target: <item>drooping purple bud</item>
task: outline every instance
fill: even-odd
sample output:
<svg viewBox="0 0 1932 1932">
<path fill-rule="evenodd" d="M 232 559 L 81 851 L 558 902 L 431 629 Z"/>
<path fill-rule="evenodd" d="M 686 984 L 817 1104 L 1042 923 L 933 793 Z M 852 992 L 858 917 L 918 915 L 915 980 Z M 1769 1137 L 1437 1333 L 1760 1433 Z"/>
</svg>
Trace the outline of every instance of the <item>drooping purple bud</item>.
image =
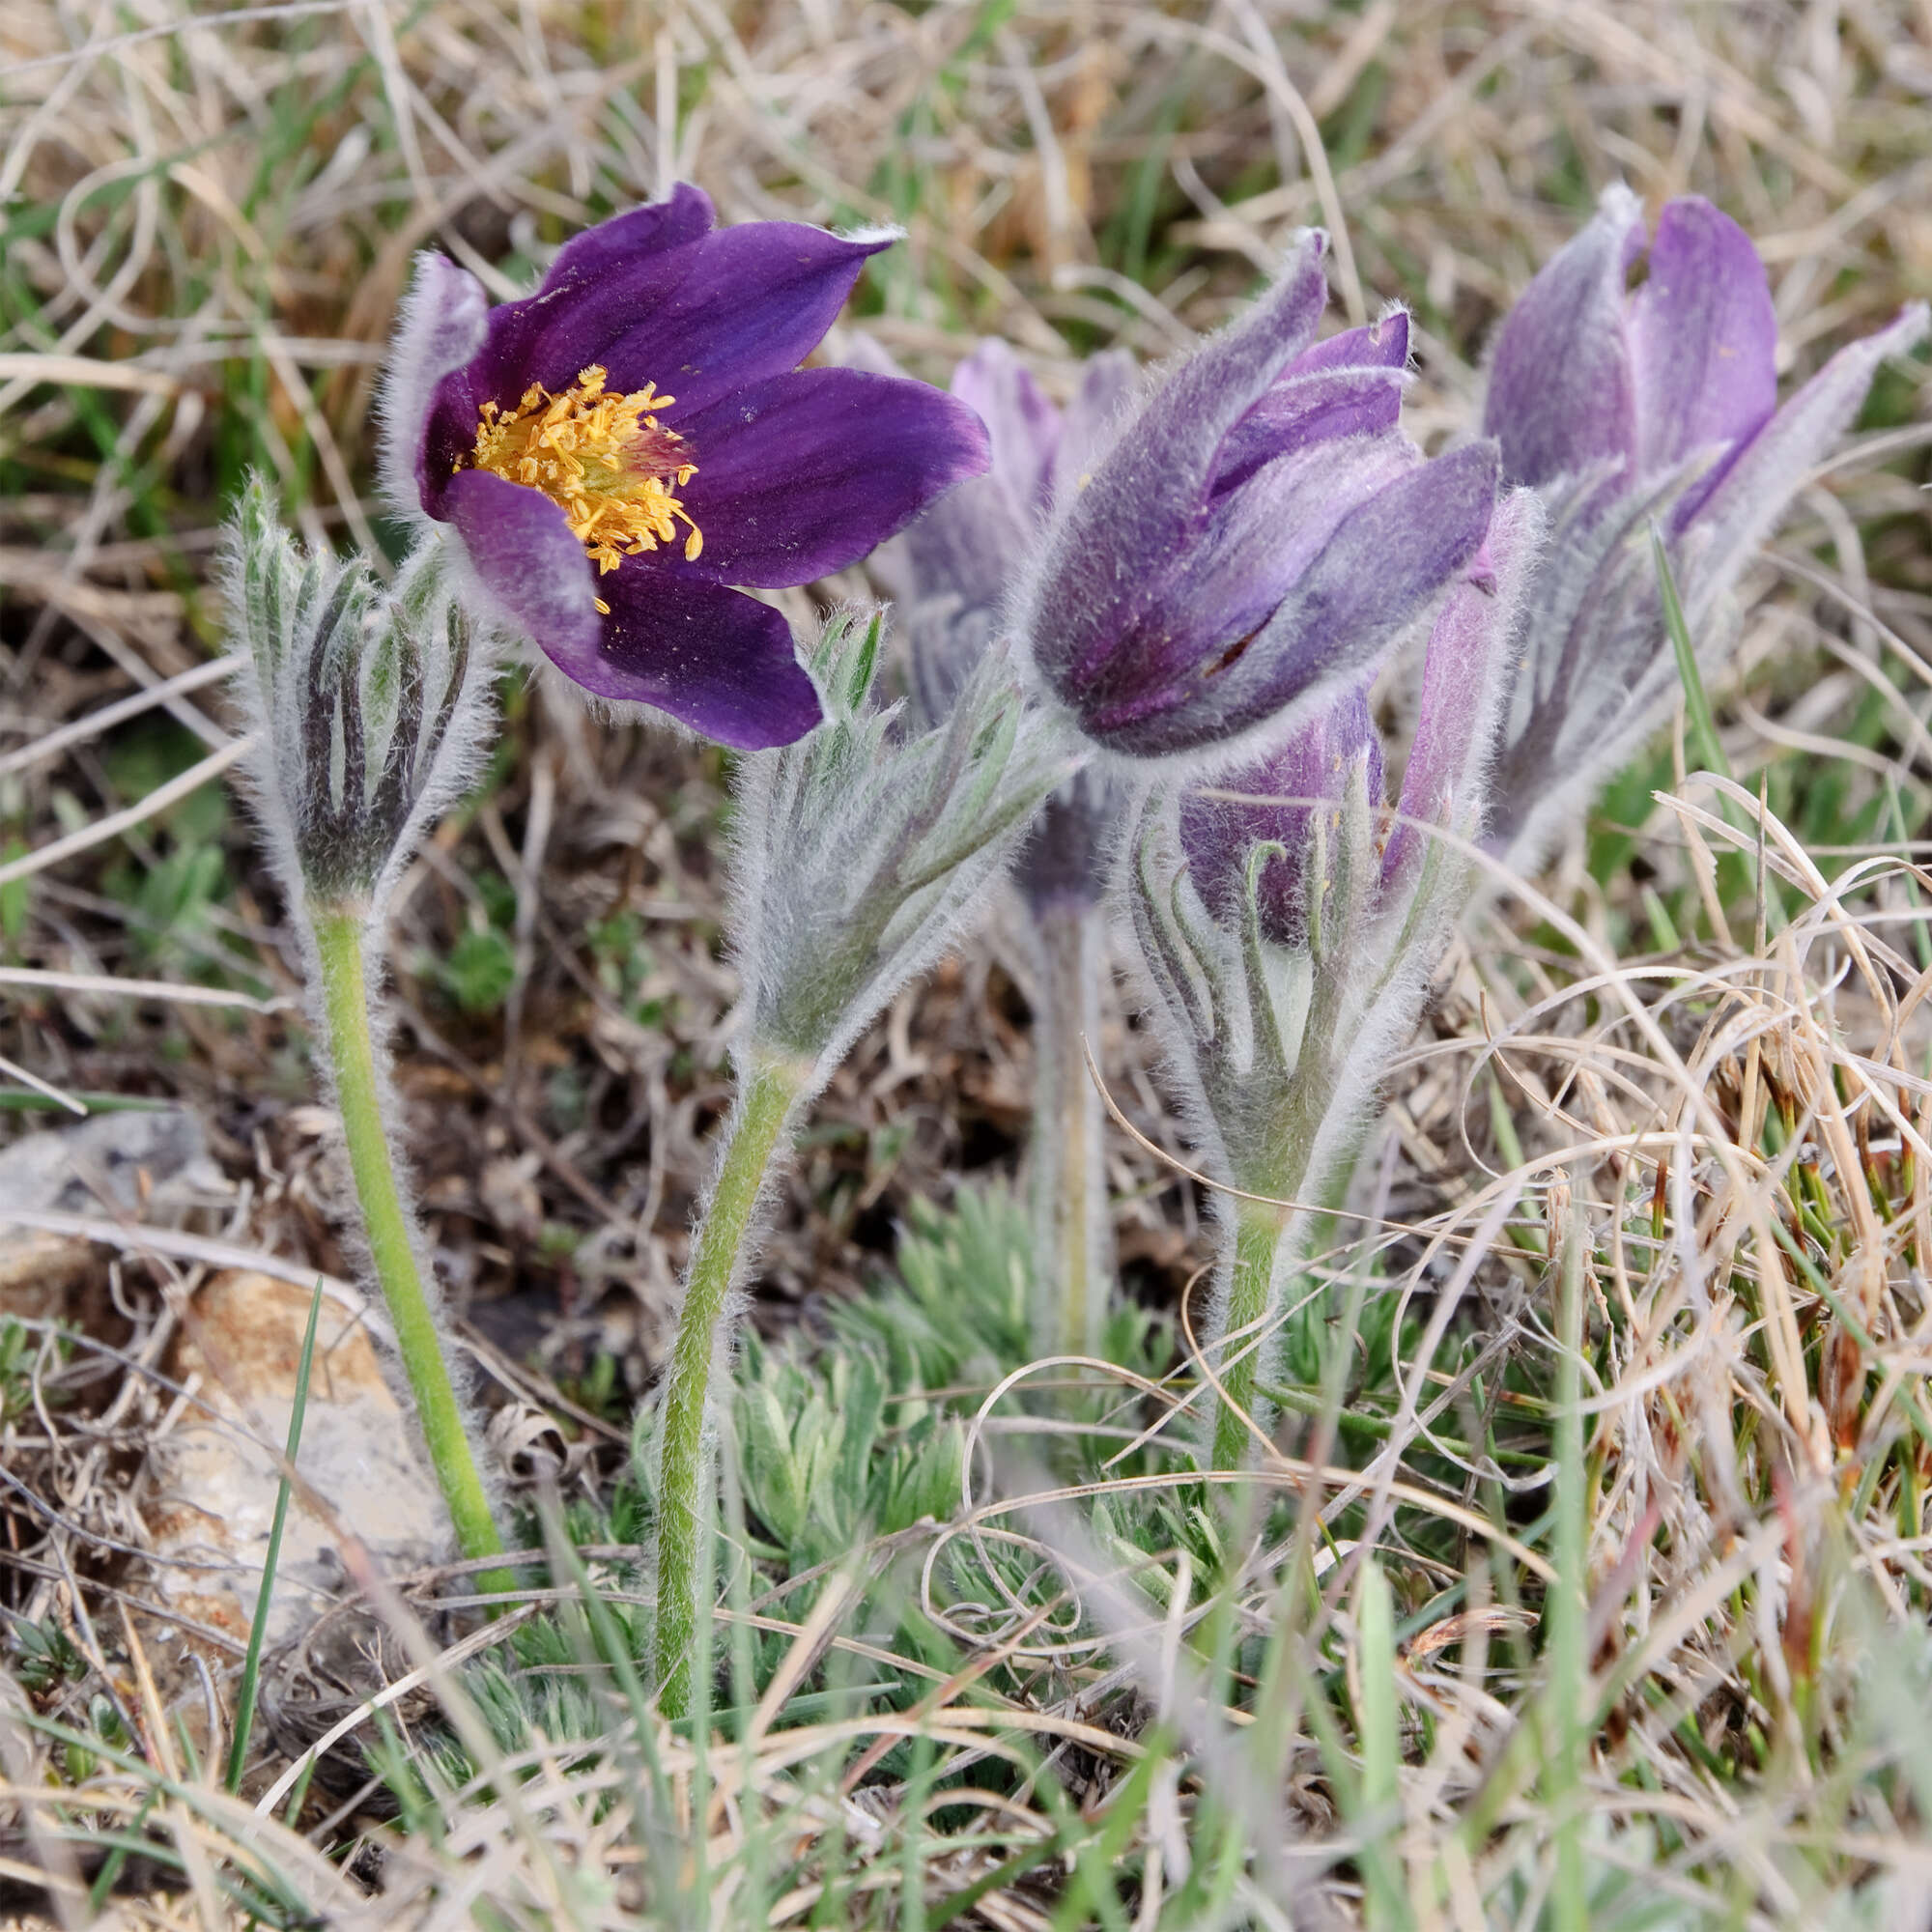
<svg viewBox="0 0 1932 1932">
<path fill-rule="evenodd" d="M 1268 754 L 1219 781 L 1210 788 L 1186 792 L 1179 806 L 1179 830 L 1191 879 L 1208 911 L 1233 929 L 1240 926 L 1252 855 L 1259 844 L 1277 845 L 1281 851 L 1265 860 L 1254 884 L 1261 935 L 1277 946 L 1302 945 L 1309 900 L 1309 871 L 1317 857 L 1316 819 L 1321 813 L 1329 833 L 1358 770 L 1369 808 L 1380 808 L 1385 789 L 1382 745 L 1371 713 L 1367 681 L 1354 685 Z"/>
<path fill-rule="evenodd" d="M 1534 278 L 1502 327 L 1492 359 L 1483 427 L 1500 442 L 1506 477 L 1537 487 L 1548 512 L 1550 546 L 1531 601 L 1521 669 L 1498 755 L 1490 840 L 1524 870 L 1669 709 L 1680 690 L 1649 541 L 1653 522 L 1660 526 L 1692 639 L 1714 667 L 1734 634 L 1730 595 L 1748 557 L 1851 422 L 1883 358 L 1908 350 L 1926 333 L 1927 308 L 1916 303 L 1881 332 L 1846 348 L 1780 409 L 1776 407 L 1776 325 L 1763 268 L 1747 234 L 1709 203 L 1691 196 L 1666 203 L 1647 251 L 1642 207 L 1626 188 L 1612 187 L 1589 225 Z M 1645 277 L 1634 291 L 1626 285 L 1641 259 Z"/>
<path fill-rule="evenodd" d="M 1082 491 L 1061 504 L 1036 572 L 1018 605 L 1016 624 L 1041 681 L 1079 730 L 1099 747 L 1135 759 L 1159 759 L 1234 743 L 1292 706 L 1313 712 L 1354 680 L 1413 622 L 1476 552 L 1492 507 L 1498 459 L 1492 446 L 1471 447 L 1429 465 L 1397 426 L 1407 329 L 1402 317 L 1310 349 L 1325 298 L 1320 235 L 1309 236 L 1274 287 L 1250 311 L 1180 366 L 1122 429 Z"/>
</svg>

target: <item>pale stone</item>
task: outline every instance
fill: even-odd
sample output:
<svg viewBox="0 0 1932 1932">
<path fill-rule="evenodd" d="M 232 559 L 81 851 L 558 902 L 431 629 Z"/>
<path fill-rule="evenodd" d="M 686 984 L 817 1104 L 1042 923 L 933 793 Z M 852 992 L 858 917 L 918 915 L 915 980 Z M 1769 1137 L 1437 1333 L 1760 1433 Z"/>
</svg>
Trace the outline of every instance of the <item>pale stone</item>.
<svg viewBox="0 0 1932 1932">
<path fill-rule="evenodd" d="M 262 1274 L 231 1271 L 211 1279 L 193 1299 L 195 1321 L 177 1349 L 172 1370 L 221 1420 L 191 1405 L 175 1430 L 156 1445 L 150 1464 L 156 1492 L 151 1515 L 162 1599 L 182 1613 L 245 1636 L 259 1592 L 281 1472 L 274 1454 L 286 1445 L 311 1293 Z M 341 1552 L 346 1535 L 357 1540 L 380 1571 L 392 1577 L 430 1564 L 445 1553 L 443 1517 L 413 1422 L 387 1385 L 367 1332 L 354 1314 L 324 1298 L 297 1469 L 329 1513 L 319 1515 L 297 1491 L 290 1503 L 269 1622 L 270 1644 L 298 1635 L 350 1580 Z"/>
</svg>

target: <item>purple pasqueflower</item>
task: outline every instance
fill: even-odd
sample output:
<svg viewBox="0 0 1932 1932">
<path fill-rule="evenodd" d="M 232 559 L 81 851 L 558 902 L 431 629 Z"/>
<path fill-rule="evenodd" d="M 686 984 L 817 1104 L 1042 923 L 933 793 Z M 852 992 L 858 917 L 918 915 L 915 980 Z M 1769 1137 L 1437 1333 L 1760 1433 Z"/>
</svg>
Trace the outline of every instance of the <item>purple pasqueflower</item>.
<svg viewBox="0 0 1932 1932">
<path fill-rule="evenodd" d="M 1072 495 L 1105 445 L 1136 379 L 1135 364 L 1122 351 L 1089 357 L 1078 387 L 1065 412 L 1053 404 L 1008 344 L 988 339 L 955 367 L 950 392 L 982 418 L 989 431 L 991 457 L 987 470 L 938 498 L 897 539 L 887 568 L 904 606 L 913 696 L 930 723 L 943 719 L 986 649 L 1006 631 L 1010 596 L 1057 504 Z M 1014 866 L 1014 881 L 1037 915 L 1051 906 L 1100 902 L 1119 803 L 1118 786 L 1090 769 L 1069 781 L 1045 805 Z M 861 353 L 890 368 L 885 354 L 868 344 Z"/>
<path fill-rule="evenodd" d="M 1159 759 L 1231 744 L 1292 708 L 1306 712 L 1326 701 L 1420 618 L 1480 546 L 1494 500 L 1498 459 L 1492 445 L 1474 445 L 1429 464 L 1398 425 L 1408 348 L 1406 315 L 1313 343 L 1325 299 L 1321 235 L 1306 236 L 1274 287 L 1242 318 L 1211 339 L 1158 386 L 1063 501 L 1016 603 L 1015 621 L 1041 683 L 1091 742 L 1134 759 Z"/>
<path fill-rule="evenodd" d="M 1125 352 L 1106 352 L 1085 361 L 1079 387 L 1065 412 L 1053 404 L 1007 343 L 987 339 L 954 368 L 950 392 L 986 423 L 991 457 L 986 471 L 941 497 L 910 525 L 894 549 L 909 638 L 914 696 L 930 720 L 943 717 L 988 643 L 1006 628 L 1011 595 L 1059 501 L 1068 497 L 1103 448 L 1136 380 L 1135 365 Z"/>
<path fill-rule="evenodd" d="M 1500 443 L 1506 478 L 1537 487 L 1549 510 L 1551 539 L 1526 628 L 1524 662 L 1499 756 L 1491 840 L 1526 870 L 1565 818 L 1573 816 L 1674 702 L 1680 680 L 1666 632 L 1649 532 L 1659 528 L 1699 656 L 1715 663 L 1735 627 L 1730 595 L 1748 558 L 1853 419 L 1883 358 L 1909 349 L 1927 329 L 1924 304 L 1911 306 L 1885 329 L 1844 349 L 1779 409 L 1776 371 L 1776 323 L 1764 270 L 1746 232 L 1704 199 L 1687 196 L 1665 204 L 1652 239 L 1636 196 L 1613 185 L 1593 220 L 1534 277 L 1502 327 L 1492 360 L 1483 429 Z"/>
<path fill-rule="evenodd" d="M 385 385 L 385 482 L 399 508 L 443 526 L 454 537 L 488 613 L 532 640 L 569 677 L 599 698 L 646 702 L 722 743 L 750 750 L 792 742 L 819 722 L 821 703 L 780 611 L 731 586 L 798 586 L 850 564 L 909 522 L 933 497 L 986 467 L 986 433 L 968 409 L 926 384 L 842 368 L 801 369 L 884 239 L 847 241 L 800 223 L 761 221 L 717 231 L 709 199 L 683 184 L 668 198 L 587 229 L 561 248 L 534 296 L 490 308 L 479 283 L 438 254 L 421 256 Z"/>
</svg>

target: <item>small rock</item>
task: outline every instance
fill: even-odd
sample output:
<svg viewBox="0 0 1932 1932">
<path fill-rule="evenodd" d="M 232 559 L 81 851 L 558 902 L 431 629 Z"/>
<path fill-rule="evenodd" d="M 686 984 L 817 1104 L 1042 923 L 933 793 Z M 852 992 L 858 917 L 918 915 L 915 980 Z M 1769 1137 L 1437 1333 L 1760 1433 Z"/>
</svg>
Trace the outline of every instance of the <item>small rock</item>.
<svg viewBox="0 0 1932 1932">
<path fill-rule="evenodd" d="M 311 1293 L 254 1272 L 228 1272 L 211 1279 L 194 1299 L 196 1321 L 179 1346 L 170 1371 L 216 1413 L 190 1406 L 179 1427 L 153 1448 L 151 1465 L 158 1507 L 150 1515 L 161 1597 L 180 1612 L 245 1637 L 257 1601 L 279 1483 L 278 1465 L 260 1441 L 286 1444 Z M 334 1514 L 334 1523 L 318 1518 L 296 1492 L 290 1503 L 269 1623 L 270 1642 L 283 1642 L 305 1629 L 347 1581 L 339 1530 L 355 1536 L 386 1575 L 423 1567 L 444 1553 L 444 1522 L 434 1481 L 418 1447 L 415 1425 L 388 1386 L 366 1330 L 353 1313 L 324 1299 L 297 1468 Z"/>
<path fill-rule="evenodd" d="M 9 1212 L 55 1212 L 94 1217 L 129 1216 L 152 1225 L 178 1226 L 197 1208 L 227 1206 L 235 1190 L 208 1154 L 205 1132 L 198 1116 L 183 1108 L 100 1113 L 63 1128 L 29 1133 L 0 1151 L 0 1315 L 41 1320 L 75 1319 L 73 1294 L 98 1274 L 94 1245 L 76 1236 L 7 1225 Z"/>
<path fill-rule="evenodd" d="M 0 1152 L 0 1216 L 10 1209 L 87 1214 L 119 1208 L 154 1219 L 156 1211 L 223 1203 L 233 1190 L 208 1153 L 205 1131 L 197 1115 L 183 1108 L 103 1112 L 68 1127 L 26 1135 Z"/>
</svg>

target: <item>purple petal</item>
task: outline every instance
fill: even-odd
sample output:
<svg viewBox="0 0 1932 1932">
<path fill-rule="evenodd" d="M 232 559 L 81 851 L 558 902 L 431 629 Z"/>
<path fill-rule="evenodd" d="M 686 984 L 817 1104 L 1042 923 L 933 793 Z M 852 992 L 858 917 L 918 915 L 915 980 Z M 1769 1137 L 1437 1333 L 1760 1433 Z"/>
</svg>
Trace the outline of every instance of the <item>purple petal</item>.
<svg viewBox="0 0 1932 1932">
<path fill-rule="evenodd" d="M 1397 306 L 1375 323 L 1342 332 L 1311 346 L 1282 373 L 1289 378 L 1321 369 L 1379 366 L 1401 370 L 1406 367 L 1409 345 L 1409 320 L 1406 312 Z"/>
<path fill-rule="evenodd" d="M 441 381 L 474 355 L 487 334 L 488 297 L 478 280 L 439 253 L 425 250 L 416 257 L 412 286 L 404 300 L 384 378 L 381 405 L 383 482 L 393 506 L 406 514 L 424 506 L 429 481 L 425 466 L 424 438 L 433 400 Z"/>
<path fill-rule="evenodd" d="M 1245 483 L 1262 466 L 1282 455 L 1320 442 L 1379 434 L 1396 429 L 1406 377 L 1401 365 L 1319 368 L 1279 381 L 1236 426 L 1223 444 L 1212 488 L 1217 496 Z"/>
<path fill-rule="evenodd" d="M 1495 733 L 1510 684 L 1524 587 L 1536 559 L 1544 522 L 1540 503 L 1533 491 L 1510 492 L 1498 502 L 1484 544 L 1466 574 L 1451 592 L 1435 621 L 1426 654 L 1417 726 L 1402 785 L 1399 819 L 1384 850 L 1382 878 L 1389 886 L 1420 863 L 1429 840 L 1419 825 L 1440 825 L 1473 838 L 1482 815 L 1482 778 L 1494 751 Z"/>
<path fill-rule="evenodd" d="M 1640 203 L 1626 188 L 1606 190 L 1596 217 L 1535 276 L 1505 321 L 1492 363 L 1483 430 L 1500 442 L 1504 473 L 1511 481 L 1540 485 L 1606 458 L 1634 461 L 1637 448 L 1633 369 L 1625 326 L 1625 277 L 1645 238 Z"/>
<path fill-rule="evenodd" d="M 1370 664 L 1420 614 L 1430 599 L 1474 557 L 1491 521 L 1497 479 L 1497 452 L 1485 442 L 1420 466 L 1380 491 L 1345 520 L 1265 625 L 1254 637 L 1162 694 L 1160 705 L 1125 711 L 1104 730 L 1081 722 L 1108 748 L 1138 757 L 1162 757 L 1225 741 L 1280 713 L 1283 723 L 1325 700 L 1341 682 Z"/>
<path fill-rule="evenodd" d="M 1889 355 L 1905 354 L 1928 333 L 1928 308 L 1923 302 L 1909 305 L 1888 327 L 1838 352 L 1814 378 L 1790 398 L 1738 456 L 1701 506 L 1692 530 L 1705 534 L 1703 547 L 1692 551 L 1691 581 L 1684 587 L 1692 621 L 1728 588 L 1751 551 L 1768 535 L 1796 493 L 1852 425 L 1881 363 Z"/>
<path fill-rule="evenodd" d="M 1630 302 L 1629 338 L 1634 375 L 1639 472 L 1653 474 L 1710 445 L 1734 445 L 1757 433 L 1776 405 L 1776 353 L 1777 328 L 1764 270 L 1747 234 L 1701 197 L 1686 197 L 1665 206 L 1649 256 L 1648 278 Z M 1713 475 L 1695 493 L 1700 501 L 1718 480 Z"/>
<path fill-rule="evenodd" d="M 572 385 L 585 367 L 603 364 L 610 388 L 624 392 L 643 385 L 634 369 L 620 375 L 611 356 L 614 343 L 641 333 L 649 319 L 665 311 L 682 286 L 696 272 L 702 254 L 718 238 L 700 237 L 632 261 L 614 261 L 603 276 L 497 306 L 491 312 L 489 340 L 458 384 L 452 383 L 440 397 L 436 428 L 441 426 L 446 406 L 460 434 L 473 436 L 476 410 L 487 400 L 510 409 L 533 383 L 556 394 Z M 661 367 L 644 379 L 683 400 Z"/>
<path fill-rule="evenodd" d="M 696 240 L 712 231 L 716 217 L 709 198 L 696 186 L 679 182 L 666 201 L 638 208 L 580 232 L 558 249 L 538 290 L 537 300 L 549 300 L 582 290 L 647 258 Z"/>
<path fill-rule="evenodd" d="M 719 232 L 697 244 L 696 264 L 672 295 L 595 354 L 608 367 L 611 386 L 633 391 L 651 381 L 677 399 L 669 417 L 680 427 L 728 394 L 796 368 L 819 343 L 844 304 L 867 258 L 891 245 L 891 238 L 853 242 L 799 222 L 744 223 Z"/>
<path fill-rule="evenodd" d="M 581 542 L 570 530 L 562 510 L 542 492 L 517 485 L 488 470 L 465 470 L 449 480 L 442 501 L 469 561 L 492 601 L 518 630 L 561 663 L 559 653 L 582 655 L 594 650 L 600 632 L 595 573 Z"/>
<path fill-rule="evenodd" d="M 1150 566 L 1179 554 L 1198 527 L 1221 441 L 1312 334 L 1325 299 L 1321 237 L 1309 236 L 1273 288 L 1239 321 L 1214 337 L 1176 371 L 1118 440 L 1086 487 L 1063 506 L 1037 601 L 1026 627 L 1036 663 L 1050 683 L 1065 695 L 1079 690 L 1097 669 L 1145 603 Z"/>
<path fill-rule="evenodd" d="M 1013 506 L 1015 523 L 1023 526 L 1050 507 L 1049 483 L 1060 435 L 1060 414 L 1008 344 L 989 339 L 956 366 L 951 384 L 951 393 L 982 418 L 991 438 L 991 466 L 984 484 L 1003 492 Z"/>
<path fill-rule="evenodd" d="M 698 469 L 681 496 L 704 536 L 701 557 L 679 571 L 720 582 L 773 587 L 805 583 L 853 562 L 899 529 L 941 491 L 985 470 L 989 458 L 986 430 L 970 410 L 930 385 L 842 368 L 792 372 L 738 391 L 709 412 L 681 424 L 696 445 Z"/>
<path fill-rule="evenodd" d="M 1052 499 L 1056 507 L 1064 505 L 1088 483 L 1121 429 L 1123 412 L 1138 381 L 1138 368 L 1126 351 L 1103 352 L 1087 358 L 1081 384 L 1064 416 L 1051 482 Z"/>
<path fill-rule="evenodd" d="M 1179 833 L 1196 889 L 1217 918 L 1232 924 L 1240 917 L 1250 852 L 1258 841 L 1282 844 L 1289 857 L 1270 859 L 1258 880 L 1257 902 L 1263 935 L 1277 944 L 1301 944 L 1305 929 L 1305 876 L 1315 801 L 1343 798 L 1356 763 L 1365 763 L 1369 805 L 1379 809 L 1384 795 L 1383 749 L 1369 707 L 1370 679 L 1351 685 L 1266 755 L 1216 781 L 1215 791 L 1245 795 L 1246 803 L 1184 793 L 1179 810 Z"/>
<path fill-rule="evenodd" d="M 1082 692 L 1077 704 L 1087 727 L 1104 735 L 1144 716 L 1162 713 L 1199 685 L 1205 671 L 1228 658 L 1239 639 L 1261 629 L 1348 516 L 1421 460 L 1407 439 L 1391 436 L 1294 451 L 1266 466 L 1244 487 L 1220 500 L 1208 525 L 1158 582 L 1141 615 Z"/>
<path fill-rule="evenodd" d="M 538 639 L 556 667 L 588 692 L 606 699 L 641 702 L 666 712 L 708 738 L 741 750 L 756 750 L 791 743 L 815 726 L 823 712 L 810 676 L 799 663 L 788 625 L 781 612 L 746 595 L 668 570 L 648 555 L 629 559 L 601 580 L 600 589 L 611 610 L 592 647 L 560 650 Z"/>
</svg>

